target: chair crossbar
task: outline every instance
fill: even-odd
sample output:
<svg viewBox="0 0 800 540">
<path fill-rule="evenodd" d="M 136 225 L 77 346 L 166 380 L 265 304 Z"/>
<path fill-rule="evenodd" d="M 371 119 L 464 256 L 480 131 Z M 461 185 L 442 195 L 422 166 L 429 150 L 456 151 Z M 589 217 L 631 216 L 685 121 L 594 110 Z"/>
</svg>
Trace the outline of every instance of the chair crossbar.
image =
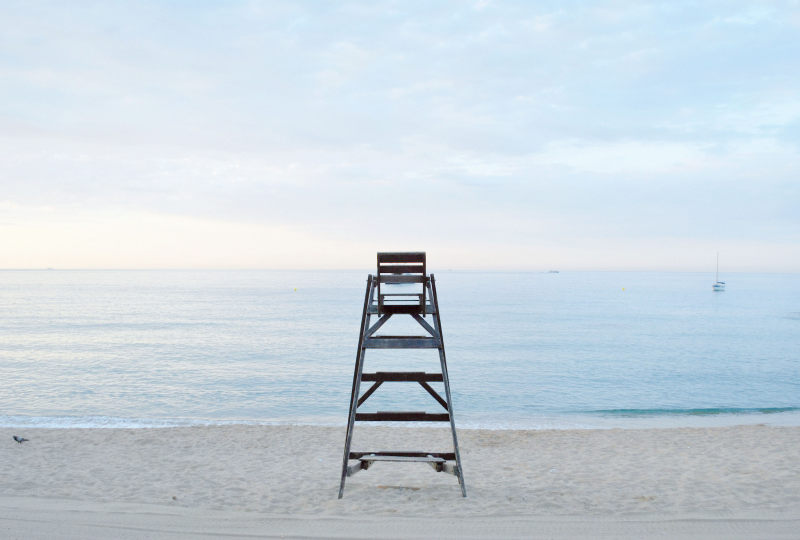
<svg viewBox="0 0 800 540">
<path fill-rule="evenodd" d="M 424 263 L 426 256 L 425 252 L 379 252 L 377 255 L 378 262 L 389 263 Z"/>
</svg>

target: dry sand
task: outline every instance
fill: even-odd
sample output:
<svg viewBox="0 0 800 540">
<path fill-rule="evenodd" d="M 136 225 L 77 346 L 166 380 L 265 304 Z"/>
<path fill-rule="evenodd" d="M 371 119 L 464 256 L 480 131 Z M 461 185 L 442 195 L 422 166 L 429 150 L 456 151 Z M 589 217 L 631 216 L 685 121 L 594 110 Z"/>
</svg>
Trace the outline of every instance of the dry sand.
<svg viewBox="0 0 800 540">
<path fill-rule="evenodd" d="M 455 477 L 421 464 L 378 463 L 348 479 L 343 500 L 337 500 L 344 429 L 306 426 L 235 426 L 153 429 L 0 429 L 0 538 L 197 538 L 220 537 L 366 538 L 800 538 L 800 427 L 747 426 L 694 429 L 519 431 L 459 430 L 468 497 L 462 499 Z M 353 450 L 449 450 L 447 429 L 357 426 Z M 11 437 L 18 434 L 31 439 L 20 446 Z"/>
</svg>

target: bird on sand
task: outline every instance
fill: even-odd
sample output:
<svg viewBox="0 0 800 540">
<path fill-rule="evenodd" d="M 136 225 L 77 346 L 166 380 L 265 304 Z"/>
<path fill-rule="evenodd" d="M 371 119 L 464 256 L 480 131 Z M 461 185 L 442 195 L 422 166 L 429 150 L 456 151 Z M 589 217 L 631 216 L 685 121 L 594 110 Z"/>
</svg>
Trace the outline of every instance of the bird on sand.
<svg viewBox="0 0 800 540">
<path fill-rule="evenodd" d="M 16 436 L 15 434 L 13 437 L 13 438 L 17 443 L 21 444 L 28 441 L 28 439 Z"/>
</svg>

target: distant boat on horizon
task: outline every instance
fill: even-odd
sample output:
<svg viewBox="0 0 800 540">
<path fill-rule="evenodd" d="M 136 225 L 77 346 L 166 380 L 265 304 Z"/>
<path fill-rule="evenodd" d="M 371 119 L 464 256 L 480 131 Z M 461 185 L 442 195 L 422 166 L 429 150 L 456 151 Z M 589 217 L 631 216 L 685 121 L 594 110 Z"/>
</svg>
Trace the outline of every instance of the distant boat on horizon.
<svg viewBox="0 0 800 540">
<path fill-rule="evenodd" d="M 725 291 L 726 283 L 719 280 L 719 252 L 717 252 L 717 256 L 716 273 L 715 282 L 712 287 L 712 291 Z"/>
</svg>

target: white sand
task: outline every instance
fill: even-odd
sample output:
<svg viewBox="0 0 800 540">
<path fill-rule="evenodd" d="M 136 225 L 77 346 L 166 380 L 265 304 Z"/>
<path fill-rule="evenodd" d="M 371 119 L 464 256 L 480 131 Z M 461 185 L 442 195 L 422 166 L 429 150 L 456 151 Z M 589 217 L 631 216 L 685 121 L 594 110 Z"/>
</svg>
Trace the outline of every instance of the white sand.
<svg viewBox="0 0 800 540">
<path fill-rule="evenodd" d="M 378 463 L 348 479 L 343 500 L 337 500 L 344 429 L 295 426 L 225 426 L 158 429 L 0 429 L 0 538 L 191 538 L 204 536 L 386 538 L 472 537 L 519 538 L 643 537 L 710 538 L 797 538 L 800 530 L 800 428 L 755 426 L 693 429 L 534 431 L 459 430 L 468 498 L 462 498 L 455 477 L 421 464 Z M 353 450 L 448 450 L 449 430 L 357 426 Z M 20 446 L 10 436 L 18 434 L 31 440 Z"/>
</svg>

